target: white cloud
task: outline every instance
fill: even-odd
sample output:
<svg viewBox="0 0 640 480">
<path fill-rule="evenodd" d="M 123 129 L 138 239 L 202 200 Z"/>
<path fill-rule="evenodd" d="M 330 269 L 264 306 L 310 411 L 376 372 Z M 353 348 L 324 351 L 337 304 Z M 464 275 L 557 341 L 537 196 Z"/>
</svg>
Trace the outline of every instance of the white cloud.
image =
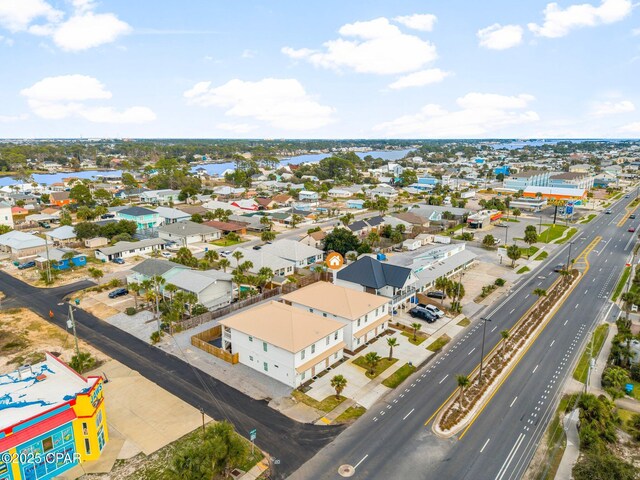
<svg viewBox="0 0 640 480">
<path fill-rule="evenodd" d="M 212 87 L 211 82 L 200 82 L 183 94 L 189 104 L 204 107 L 211 106 L 225 108 L 225 115 L 231 117 L 252 118 L 266 123 L 274 127 L 289 130 L 306 130 L 322 127 L 332 122 L 334 109 L 328 106 L 322 105 L 307 94 L 303 86 L 295 79 L 283 79 L 268 78 L 253 82 L 234 79 L 220 86 Z"/>
<path fill-rule="evenodd" d="M 97 14 L 90 12 L 83 12 L 73 16 L 67 21 L 59 25 L 53 34 L 53 39 L 56 45 L 65 50 L 70 51 L 80 51 L 88 49 L 104 44 L 113 42 L 120 36 L 131 32 L 131 27 L 126 23 L 120 20 L 113 13 Z"/>
<path fill-rule="evenodd" d="M 629 133 L 636 134 L 640 135 L 640 122 L 632 122 L 634 123 L 627 124 L 620 128 L 620 131 L 624 133 Z"/>
<path fill-rule="evenodd" d="M 603 24 L 609 24 L 622 20 L 631 13 L 633 6 L 631 0 L 602 0 L 598 7 L 588 3 L 572 5 L 564 9 L 560 7 L 557 3 L 549 3 L 544 10 L 544 21 L 542 25 L 531 23 L 528 24 L 528 28 L 535 34 L 539 36 L 551 38 L 556 38 L 564 36 L 574 29 L 584 27 L 591 27 Z"/>
<path fill-rule="evenodd" d="M 496 23 L 477 32 L 480 46 L 490 49 L 501 50 L 512 48 L 522 43 L 523 29 L 520 25 L 503 25 Z"/>
<path fill-rule="evenodd" d="M 22 114 L 20 115 L 0 115 L 0 123 L 10 123 L 25 120 L 28 118 L 28 114 Z"/>
<path fill-rule="evenodd" d="M 283 48 L 281 52 L 294 59 L 305 59 L 314 66 L 339 70 L 343 68 L 351 69 L 359 73 L 388 74 L 398 74 L 412 72 L 420 69 L 437 58 L 436 48 L 433 44 L 414 35 L 405 34 L 396 26 L 391 24 L 387 18 L 381 17 L 370 21 L 366 21 L 343 25 L 339 30 L 340 38 L 325 42 L 323 50 Z"/>
<path fill-rule="evenodd" d="M 34 35 L 43 36 L 50 36 L 58 47 L 68 51 L 80 51 L 113 42 L 119 37 L 132 31 L 131 27 L 112 13 L 94 13 L 97 4 L 92 0 L 70 0 L 73 11 L 68 18 L 64 20 L 64 13 L 53 8 L 50 4 L 43 0 L 0 0 L 0 25 L 12 31 L 26 31 Z M 47 23 L 32 23 L 39 19 L 45 19 Z"/>
<path fill-rule="evenodd" d="M 246 58 L 244 59 L 252 58 L 255 56 L 256 52 L 252 50 L 248 49 L 244 49 L 241 55 L 241 58 Z"/>
<path fill-rule="evenodd" d="M 402 89 L 410 87 L 418 87 L 441 82 L 448 76 L 452 74 L 437 68 L 415 72 L 399 78 L 399 79 L 389 85 L 389 88 L 394 89 Z"/>
<path fill-rule="evenodd" d="M 632 30 L 632 35 L 635 36 L 640 36 L 640 28 L 637 28 Z"/>
<path fill-rule="evenodd" d="M 399 16 L 394 18 L 395 21 L 404 25 L 409 28 L 421 31 L 432 31 L 433 28 L 437 20 L 437 16 L 430 14 L 415 14 L 407 16 Z"/>
<path fill-rule="evenodd" d="M 590 113 L 595 116 L 601 116 L 612 115 L 631 112 L 635 111 L 635 105 L 630 101 L 626 100 L 622 100 L 617 102 L 611 101 L 593 102 Z"/>
<path fill-rule="evenodd" d="M 257 126 L 244 123 L 220 123 L 216 124 L 216 128 L 238 134 L 244 134 L 254 130 L 258 127 Z"/>
<path fill-rule="evenodd" d="M 8 38 L 1 35 L 0 36 L 0 43 L 9 46 L 13 46 L 14 42 L 12 38 Z"/>
<path fill-rule="evenodd" d="M 25 31 L 34 20 L 43 18 L 50 22 L 58 21 L 62 17 L 63 13 L 55 9 L 44 0 L 0 0 L 0 26 L 4 27 L 13 32 Z"/>
<path fill-rule="evenodd" d="M 27 100 L 28 105 L 37 116 L 47 119 L 62 119 L 74 116 L 82 117 L 92 122 L 107 123 L 139 123 L 151 121 L 156 118 L 154 113 L 149 108 L 136 106 L 119 111 L 109 106 L 95 106 L 87 105 L 86 101 L 95 101 L 111 99 L 112 95 L 98 79 L 88 76 L 76 74 L 45 78 L 20 92 Z"/>
<path fill-rule="evenodd" d="M 457 99 L 456 103 L 460 109 L 455 111 L 448 111 L 438 104 L 427 104 L 416 114 L 403 116 L 388 122 L 377 125 L 374 130 L 383 133 L 387 136 L 433 138 L 441 137 L 458 138 L 499 135 L 508 127 L 538 121 L 539 117 L 535 111 L 527 110 L 534 97 L 526 94 L 514 96 L 507 96 L 495 94 L 485 94 L 473 92 Z"/>
</svg>

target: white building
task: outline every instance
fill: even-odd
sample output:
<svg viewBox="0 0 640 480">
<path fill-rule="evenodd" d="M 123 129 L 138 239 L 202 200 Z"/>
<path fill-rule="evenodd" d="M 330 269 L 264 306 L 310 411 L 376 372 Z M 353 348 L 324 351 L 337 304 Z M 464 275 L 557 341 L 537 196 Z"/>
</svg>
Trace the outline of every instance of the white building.
<svg viewBox="0 0 640 480">
<path fill-rule="evenodd" d="M 322 261 L 324 253 L 323 251 L 300 242 L 288 239 L 282 239 L 266 245 L 262 247 L 262 250 L 268 253 L 293 262 L 297 268 L 304 268 Z"/>
<path fill-rule="evenodd" d="M 390 318 L 388 298 L 364 292 L 358 292 L 348 288 L 325 282 L 317 282 L 306 287 L 297 290 L 283 296 L 282 301 L 287 304 L 325 317 L 337 320 L 344 324 L 344 339 L 347 350 L 353 351 L 387 330 L 387 323 Z"/>
<path fill-rule="evenodd" d="M 112 246 L 98 248 L 95 252 L 95 257 L 101 260 L 110 261 L 116 258 L 127 258 L 139 255 L 148 255 L 154 251 L 164 249 L 166 242 L 165 240 L 158 238 L 154 238 L 150 239 L 147 239 L 136 242 L 129 242 L 121 241 Z"/>
<path fill-rule="evenodd" d="M 343 339 L 344 329 L 342 322 L 314 314 L 295 307 L 271 301 L 219 321 L 223 328 L 222 348 L 233 354 L 238 353 L 238 362 L 271 377 L 293 388 L 298 387 L 341 359 L 345 343 Z"/>
<path fill-rule="evenodd" d="M 183 221 L 167 225 L 164 225 L 158 228 L 159 237 L 167 241 L 172 241 L 184 246 L 196 243 L 204 243 L 221 238 L 221 231 L 214 227 L 190 221 Z"/>
<path fill-rule="evenodd" d="M 0 225 L 5 225 L 13 228 L 14 226 L 13 218 L 11 209 L 11 205 L 5 202 L 0 202 Z"/>
</svg>

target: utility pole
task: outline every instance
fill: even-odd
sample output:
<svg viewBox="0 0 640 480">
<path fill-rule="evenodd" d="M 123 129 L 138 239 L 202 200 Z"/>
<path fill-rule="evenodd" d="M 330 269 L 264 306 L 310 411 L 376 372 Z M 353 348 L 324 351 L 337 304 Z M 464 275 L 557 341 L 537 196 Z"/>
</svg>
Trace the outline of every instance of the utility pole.
<svg viewBox="0 0 640 480">
<path fill-rule="evenodd" d="M 204 439 L 205 431 L 205 413 L 203 408 L 201 407 L 200 406 L 200 411 L 202 419 L 202 427 L 203 437 Z"/>
<path fill-rule="evenodd" d="M 487 322 L 491 322 L 491 319 L 484 317 L 480 318 L 483 322 L 483 334 L 482 338 L 481 357 L 479 375 L 479 384 L 482 385 L 483 381 L 482 375 L 483 373 L 483 368 L 484 350 L 485 340 L 486 326 Z"/>
<path fill-rule="evenodd" d="M 571 263 L 571 252 L 573 241 L 570 241 L 569 244 L 569 249 L 568 254 L 567 265 L 566 270 L 569 271 Z"/>
<path fill-rule="evenodd" d="M 73 314 L 73 308 L 71 304 L 69 304 L 69 323 L 68 328 L 71 327 L 73 332 L 75 342 L 75 346 L 76 354 L 78 357 L 80 353 L 79 347 L 75 321 Z"/>
<path fill-rule="evenodd" d="M 46 233 L 45 235 L 45 245 L 46 251 L 47 267 L 47 280 L 48 284 L 52 284 L 51 275 L 51 267 L 49 254 L 48 241 Z"/>
<path fill-rule="evenodd" d="M 508 230 L 509 226 L 507 225 L 506 224 L 505 231 L 505 248 L 507 247 L 508 241 Z"/>
<path fill-rule="evenodd" d="M 585 385 L 585 394 L 588 393 L 588 387 L 590 383 L 590 377 L 592 370 L 595 366 L 595 359 L 593 356 L 594 351 L 593 350 L 594 332 L 592 332 L 591 335 L 590 356 L 588 367 L 587 378 Z"/>
</svg>

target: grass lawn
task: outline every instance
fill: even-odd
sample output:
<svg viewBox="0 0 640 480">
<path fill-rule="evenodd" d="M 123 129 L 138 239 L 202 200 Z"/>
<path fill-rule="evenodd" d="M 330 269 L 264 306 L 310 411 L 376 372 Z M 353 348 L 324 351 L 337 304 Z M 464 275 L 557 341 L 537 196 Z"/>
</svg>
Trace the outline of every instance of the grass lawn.
<svg viewBox="0 0 640 480">
<path fill-rule="evenodd" d="M 577 229 L 572 227 L 568 232 L 565 237 L 564 237 L 560 239 L 555 242 L 557 244 L 562 244 L 568 241 L 576 234 L 578 230 Z"/>
<path fill-rule="evenodd" d="M 587 378 L 589 362 L 592 355 L 590 351 L 591 345 L 591 340 L 587 345 L 584 352 L 582 354 L 576 368 L 573 373 L 573 378 L 585 384 Z M 597 327 L 593 335 L 593 357 L 597 358 L 606 338 L 609 326 L 605 324 Z"/>
<path fill-rule="evenodd" d="M 633 390 L 631 396 L 631 397 L 637 399 L 635 400 L 640 400 L 640 382 L 635 381 L 630 379 L 629 383 L 633 384 Z"/>
<path fill-rule="evenodd" d="M 523 274 L 530 271 L 529 267 L 525 266 L 521 268 L 515 273 L 519 274 Z"/>
<path fill-rule="evenodd" d="M 469 325 L 470 325 L 471 321 L 467 318 L 466 317 L 462 320 L 456 324 L 459 326 L 465 327 Z"/>
<path fill-rule="evenodd" d="M 591 222 L 596 216 L 596 214 L 590 214 L 589 216 L 584 219 L 583 219 L 581 223 L 585 224 Z"/>
<path fill-rule="evenodd" d="M 400 334 L 408 338 L 409 342 L 414 345 L 419 345 L 425 341 L 429 336 L 423 333 L 419 332 L 416 335 L 416 339 L 414 342 L 413 333 L 405 332 L 403 332 Z"/>
<path fill-rule="evenodd" d="M 520 247 L 521 256 L 529 258 L 539 251 L 539 248 L 534 246 L 529 246 L 531 247 Z"/>
<path fill-rule="evenodd" d="M 342 396 L 337 399 L 335 395 L 331 395 L 320 401 L 318 401 L 298 390 L 293 390 L 292 395 L 298 401 L 312 407 L 325 412 L 330 412 L 340 404 L 347 398 Z"/>
<path fill-rule="evenodd" d="M 222 247 L 227 247 L 239 244 L 244 242 L 246 240 L 230 240 L 225 238 L 221 238 L 221 239 L 210 242 L 211 244 Z"/>
<path fill-rule="evenodd" d="M 353 364 L 365 369 L 367 371 L 365 373 L 368 378 L 372 379 L 376 377 L 392 365 L 397 362 L 396 358 L 389 360 L 388 357 L 382 357 L 374 369 L 372 374 L 369 373 L 369 366 L 365 361 L 364 356 L 360 356 L 353 361 Z"/>
<path fill-rule="evenodd" d="M 454 227 L 447 230 L 446 231 L 444 234 L 446 235 L 450 235 L 457 231 L 462 229 L 465 225 L 466 224 L 459 224 Z"/>
<path fill-rule="evenodd" d="M 518 223 L 521 222 L 517 219 L 513 218 L 504 218 L 503 220 L 509 222 L 514 223 Z"/>
<path fill-rule="evenodd" d="M 617 412 L 621 420 L 620 428 L 628 434 L 633 435 L 634 433 L 633 429 L 630 427 L 629 423 L 635 413 L 631 411 L 619 408 L 617 408 Z"/>
<path fill-rule="evenodd" d="M 427 349 L 428 350 L 434 352 L 438 351 L 444 347 L 451 339 L 450 337 L 445 334 L 444 334 L 434 341 L 433 343 L 426 347 Z"/>
<path fill-rule="evenodd" d="M 399 385 L 410 375 L 417 369 L 413 366 L 407 363 L 401 367 L 389 377 L 382 382 L 383 385 L 391 388 L 395 388 Z"/>
<path fill-rule="evenodd" d="M 625 267 L 625 268 L 621 277 L 617 285 L 612 297 L 612 301 L 615 302 L 621 294 L 628 279 L 630 275 L 631 267 Z"/>
<path fill-rule="evenodd" d="M 568 227 L 556 224 L 542 224 L 547 227 L 547 228 L 541 232 L 538 236 L 538 241 L 542 243 L 551 243 L 561 237 L 564 232 Z"/>
<path fill-rule="evenodd" d="M 538 255 L 537 256 L 534 260 L 541 261 L 541 260 L 545 260 L 548 256 L 548 252 L 547 251 L 543 251 Z"/>
<path fill-rule="evenodd" d="M 348 408 L 340 415 L 336 418 L 335 423 L 349 423 L 354 421 L 361 416 L 366 412 L 366 408 L 359 406 L 353 406 Z"/>
</svg>

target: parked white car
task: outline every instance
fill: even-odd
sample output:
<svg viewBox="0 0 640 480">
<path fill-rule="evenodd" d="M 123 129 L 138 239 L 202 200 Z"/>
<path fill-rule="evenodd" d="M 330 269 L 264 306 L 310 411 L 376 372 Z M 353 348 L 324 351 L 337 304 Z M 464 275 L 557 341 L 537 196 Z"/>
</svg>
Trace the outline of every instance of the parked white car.
<svg viewBox="0 0 640 480">
<path fill-rule="evenodd" d="M 443 311 L 434 305 L 429 304 L 424 307 L 430 312 L 438 317 L 438 318 L 442 318 L 445 314 Z"/>
<path fill-rule="evenodd" d="M 161 251 L 161 256 L 165 257 L 166 258 L 171 258 L 172 256 L 172 254 L 168 252 L 164 251 L 162 253 Z"/>
</svg>

